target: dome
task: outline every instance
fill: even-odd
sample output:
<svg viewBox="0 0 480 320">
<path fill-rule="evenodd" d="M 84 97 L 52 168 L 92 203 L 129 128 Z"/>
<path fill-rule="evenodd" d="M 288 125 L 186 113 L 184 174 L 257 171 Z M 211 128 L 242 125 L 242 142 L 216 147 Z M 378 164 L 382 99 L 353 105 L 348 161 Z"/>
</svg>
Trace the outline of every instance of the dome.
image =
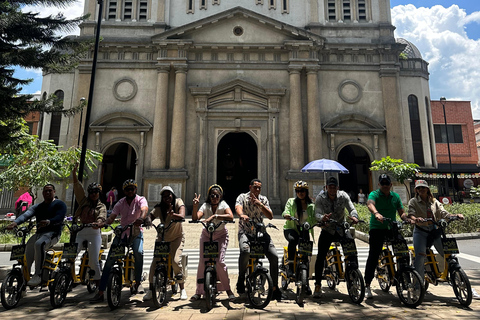
<svg viewBox="0 0 480 320">
<path fill-rule="evenodd" d="M 421 54 L 417 47 L 412 43 L 402 38 L 398 38 L 397 37 L 396 42 L 401 44 L 405 44 L 406 46 L 402 53 L 405 53 L 409 59 L 414 58 L 423 59 Z"/>
</svg>

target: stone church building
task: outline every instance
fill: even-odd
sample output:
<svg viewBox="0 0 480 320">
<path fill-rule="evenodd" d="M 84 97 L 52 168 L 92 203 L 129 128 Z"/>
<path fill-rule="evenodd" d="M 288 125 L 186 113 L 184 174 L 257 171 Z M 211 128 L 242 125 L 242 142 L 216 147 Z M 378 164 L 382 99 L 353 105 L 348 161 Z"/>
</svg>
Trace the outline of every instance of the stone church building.
<svg viewBox="0 0 480 320">
<path fill-rule="evenodd" d="M 340 175 L 340 188 L 356 194 L 361 187 L 366 192 L 376 188 L 377 176 L 369 171 L 370 161 L 388 156 L 418 163 L 423 169 L 436 167 L 427 65 L 414 45 L 403 39 L 395 39 L 388 0 L 104 0 L 100 33 L 101 37 L 89 129 L 88 147 L 104 154 L 104 160 L 88 181 L 98 181 L 107 189 L 114 185 L 119 188 L 126 178 L 135 178 L 139 184 L 139 194 L 144 194 L 152 205 L 160 200 L 159 189 L 168 183 L 189 206 L 195 193 L 205 196 L 208 186 L 216 182 L 223 187 L 230 206 L 240 192 L 246 192 L 251 178 L 260 178 L 263 183 L 262 193 L 268 197 L 276 214 L 293 193 L 293 182 L 301 178 L 311 183 L 310 196 L 315 197 L 324 183 L 322 174 L 301 173 L 300 169 L 312 160 L 326 158 L 337 160 L 350 170 L 350 174 Z M 87 99 L 92 68 L 93 51 L 73 72 L 62 74 L 44 74 L 41 93 L 62 96 L 66 108 L 78 104 L 82 97 Z M 70 118 L 46 115 L 43 120 L 41 138 L 54 138 L 62 146 L 77 145 L 85 116 Z M 98 5 L 96 0 L 85 0 L 85 12 L 92 15 L 81 26 L 80 37 L 95 37 Z M 69 189 L 64 196 L 67 201 L 71 196 Z"/>
</svg>

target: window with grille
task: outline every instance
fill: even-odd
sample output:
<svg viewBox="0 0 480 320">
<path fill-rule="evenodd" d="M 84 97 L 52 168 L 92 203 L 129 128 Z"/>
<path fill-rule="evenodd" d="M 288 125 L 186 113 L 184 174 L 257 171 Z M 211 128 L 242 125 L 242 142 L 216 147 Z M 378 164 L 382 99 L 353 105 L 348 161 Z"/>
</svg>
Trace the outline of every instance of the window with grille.
<svg viewBox="0 0 480 320">
<path fill-rule="evenodd" d="M 328 0 L 327 6 L 328 18 L 329 21 L 336 21 L 336 6 L 335 1 L 337 0 Z"/>
<path fill-rule="evenodd" d="M 107 14 L 107 20 L 115 20 L 116 18 L 117 5 L 117 1 L 110 1 L 108 5 Z"/>
<path fill-rule="evenodd" d="M 350 0 L 343 0 L 342 6 L 343 8 L 343 21 L 351 21 L 351 7 Z"/>
<path fill-rule="evenodd" d="M 441 124 L 436 124 L 434 125 L 435 137 L 435 142 L 438 143 L 447 143 L 447 130 L 448 132 L 448 142 L 451 143 L 463 143 L 462 129 L 462 125 L 447 125 L 445 128 L 445 125 Z"/>
<path fill-rule="evenodd" d="M 49 140 L 53 140 L 54 144 L 57 145 L 59 144 L 60 130 L 61 126 L 62 114 L 60 113 L 54 112 L 56 113 L 52 113 L 51 118 L 49 134 Z M 57 90 L 54 94 L 56 95 L 55 100 L 63 104 L 64 96 L 64 92 L 61 90 Z"/>
<path fill-rule="evenodd" d="M 410 126 L 412 139 L 412 143 L 414 158 L 414 162 L 420 166 L 425 166 L 423 148 L 420 119 L 419 115 L 418 100 L 415 95 L 411 95 L 408 97 L 408 101 L 410 120 Z"/>
<path fill-rule="evenodd" d="M 133 10 L 132 1 L 125 1 L 124 4 L 124 14 L 123 19 L 126 20 L 131 20 L 132 18 L 132 14 Z"/>
<path fill-rule="evenodd" d="M 366 0 L 358 0 L 358 21 L 367 21 L 366 6 Z"/>
<path fill-rule="evenodd" d="M 148 19 L 148 1 L 144 0 L 140 0 L 139 2 L 138 15 L 138 20 L 141 21 L 147 21 Z"/>
<path fill-rule="evenodd" d="M 206 0 L 200 0 L 200 9 L 206 9 Z"/>
<path fill-rule="evenodd" d="M 289 9 L 289 0 L 282 0 L 282 13 L 287 13 L 289 12 L 288 7 Z"/>
<path fill-rule="evenodd" d="M 194 7 L 193 0 L 188 0 L 187 3 L 187 13 L 193 13 L 194 11 Z"/>
</svg>

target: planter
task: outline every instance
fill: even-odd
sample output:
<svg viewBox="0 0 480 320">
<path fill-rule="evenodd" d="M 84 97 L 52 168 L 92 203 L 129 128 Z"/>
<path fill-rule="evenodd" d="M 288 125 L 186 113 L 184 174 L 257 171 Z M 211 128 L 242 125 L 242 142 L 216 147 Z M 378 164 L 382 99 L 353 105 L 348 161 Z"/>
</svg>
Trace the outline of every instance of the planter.
<svg viewBox="0 0 480 320">
<path fill-rule="evenodd" d="M 480 203 L 480 198 L 464 198 L 463 201 L 465 203 Z"/>
</svg>

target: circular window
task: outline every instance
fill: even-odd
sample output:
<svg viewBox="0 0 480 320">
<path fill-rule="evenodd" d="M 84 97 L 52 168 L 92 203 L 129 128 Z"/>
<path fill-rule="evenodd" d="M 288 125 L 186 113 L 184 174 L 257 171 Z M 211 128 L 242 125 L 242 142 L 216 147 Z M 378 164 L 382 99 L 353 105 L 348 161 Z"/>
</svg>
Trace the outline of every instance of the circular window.
<svg viewBox="0 0 480 320">
<path fill-rule="evenodd" d="M 233 32 L 235 36 L 239 36 L 243 35 L 244 31 L 242 27 L 238 26 L 236 26 L 235 28 L 234 26 Z"/>
</svg>

